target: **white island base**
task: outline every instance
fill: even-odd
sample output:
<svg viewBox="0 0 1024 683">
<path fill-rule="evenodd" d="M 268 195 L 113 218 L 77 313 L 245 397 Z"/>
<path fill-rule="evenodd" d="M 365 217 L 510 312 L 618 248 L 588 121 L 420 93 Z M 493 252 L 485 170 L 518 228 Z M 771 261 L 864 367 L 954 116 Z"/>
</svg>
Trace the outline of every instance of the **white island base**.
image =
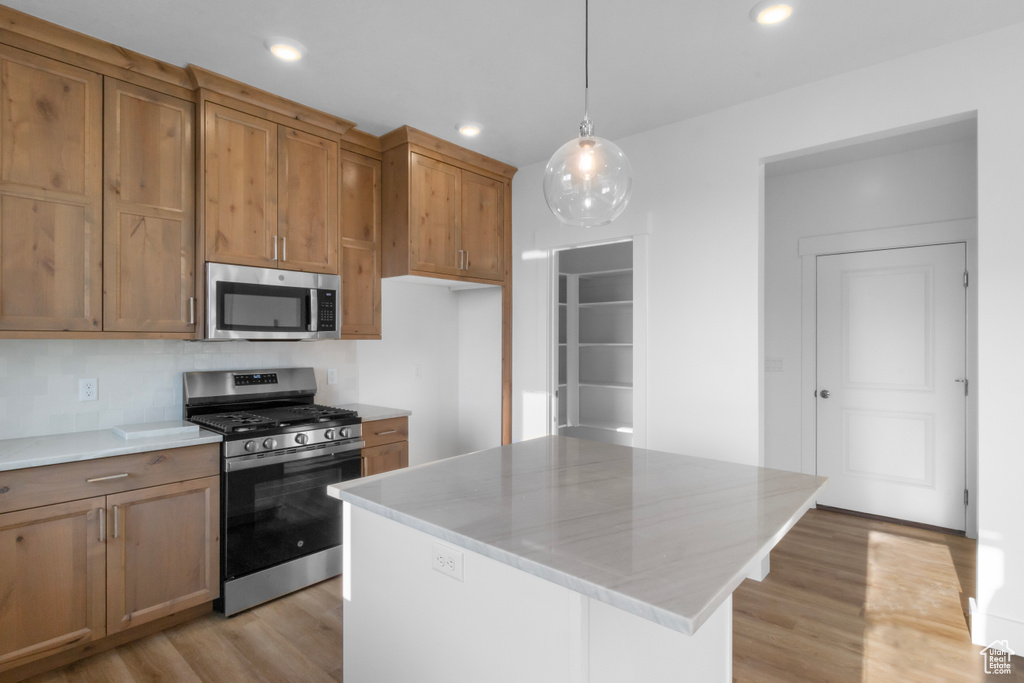
<svg viewBox="0 0 1024 683">
<path fill-rule="evenodd" d="M 433 683 L 593 683 L 726 682 L 732 680 L 732 599 L 730 594 L 693 635 L 687 635 L 467 549 L 440 541 L 437 537 L 344 502 L 345 536 L 343 579 L 344 605 L 344 680 L 348 683 L 404 682 Z M 438 549 L 448 556 L 461 554 L 462 581 L 434 569 Z"/>
</svg>

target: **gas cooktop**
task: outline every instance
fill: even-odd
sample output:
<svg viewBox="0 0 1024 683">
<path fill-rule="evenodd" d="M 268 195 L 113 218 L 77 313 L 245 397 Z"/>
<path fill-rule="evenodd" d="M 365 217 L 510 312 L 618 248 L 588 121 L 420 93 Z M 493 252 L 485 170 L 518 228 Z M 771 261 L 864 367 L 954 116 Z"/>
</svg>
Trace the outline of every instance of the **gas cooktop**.
<svg viewBox="0 0 1024 683">
<path fill-rule="evenodd" d="M 343 421 L 357 416 L 355 411 L 315 404 L 298 405 L 216 413 L 191 416 L 191 421 L 223 434 L 230 434 L 268 430 L 301 425 L 319 425 L 325 423 L 339 424 Z"/>
</svg>

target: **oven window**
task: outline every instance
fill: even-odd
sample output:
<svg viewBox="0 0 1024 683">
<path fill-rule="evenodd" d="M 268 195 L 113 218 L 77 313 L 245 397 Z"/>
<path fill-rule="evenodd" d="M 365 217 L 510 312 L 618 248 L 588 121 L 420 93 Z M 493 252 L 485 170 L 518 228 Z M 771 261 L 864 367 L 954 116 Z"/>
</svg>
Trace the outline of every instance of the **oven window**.
<svg viewBox="0 0 1024 683">
<path fill-rule="evenodd" d="M 218 286 L 218 327 L 227 330 L 256 330 L 303 331 L 308 330 L 309 290 L 301 288 L 221 282 Z"/>
<path fill-rule="evenodd" d="M 327 496 L 326 485 L 360 477 L 361 459 L 358 452 L 345 453 L 224 473 L 224 577 L 228 579 L 244 576 L 342 543 L 341 518 L 341 501 Z"/>
</svg>

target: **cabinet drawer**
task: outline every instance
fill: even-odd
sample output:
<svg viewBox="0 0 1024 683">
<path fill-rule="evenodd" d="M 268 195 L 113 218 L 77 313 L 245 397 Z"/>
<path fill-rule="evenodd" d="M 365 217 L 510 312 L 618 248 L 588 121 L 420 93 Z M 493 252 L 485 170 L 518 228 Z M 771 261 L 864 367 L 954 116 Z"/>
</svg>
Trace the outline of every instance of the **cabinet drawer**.
<svg viewBox="0 0 1024 683">
<path fill-rule="evenodd" d="M 363 459 L 362 476 L 369 476 L 401 468 L 408 467 L 408 442 L 403 441 L 395 443 L 363 449 L 362 454 Z"/>
<path fill-rule="evenodd" d="M 0 513 L 90 497 L 99 496 L 202 477 L 218 475 L 220 470 L 220 445 L 215 443 L 83 461 L 0 472 Z"/>
<path fill-rule="evenodd" d="M 366 449 L 379 445 L 408 440 L 408 416 L 362 423 L 362 435 Z"/>
</svg>

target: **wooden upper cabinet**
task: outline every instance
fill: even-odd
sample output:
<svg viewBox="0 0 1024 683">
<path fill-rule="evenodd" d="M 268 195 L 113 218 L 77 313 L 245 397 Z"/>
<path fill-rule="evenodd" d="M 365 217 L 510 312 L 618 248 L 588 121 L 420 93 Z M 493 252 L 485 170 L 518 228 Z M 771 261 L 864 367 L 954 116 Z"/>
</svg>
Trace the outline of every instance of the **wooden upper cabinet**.
<svg viewBox="0 0 1024 683">
<path fill-rule="evenodd" d="M 107 496 L 107 633 L 111 634 L 211 601 L 219 596 L 219 476 L 208 477 L 136 490 Z"/>
<path fill-rule="evenodd" d="M 212 102 L 207 101 L 204 129 L 205 189 L 205 261 L 333 274 L 338 274 L 338 141 L 318 136 Z"/>
<path fill-rule="evenodd" d="M 100 214 L 102 197 L 102 81 L 100 75 L 0 44 L 0 272 L 0 330 L 56 330 L 99 331 L 101 327 L 102 286 L 102 243 Z"/>
<path fill-rule="evenodd" d="M 338 273 L 338 143 L 284 126 L 278 126 L 278 223 L 277 234 L 280 241 L 279 268 L 334 274 Z"/>
<path fill-rule="evenodd" d="M 384 246 L 382 260 L 384 277 L 414 275 L 504 284 L 510 234 L 507 228 L 512 175 L 517 169 L 405 126 L 382 137 L 384 194 L 383 217 Z"/>
<path fill-rule="evenodd" d="M 346 151 L 340 151 L 340 218 L 341 222 L 342 338 L 353 339 L 381 339 L 381 161 Z"/>
<path fill-rule="evenodd" d="M 461 170 L 456 167 L 416 153 L 410 153 L 410 268 L 443 274 L 459 275 L 462 268 L 459 256 L 460 227 L 459 220 Z"/>
<path fill-rule="evenodd" d="M 99 497 L 0 514 L 0 633 L 0 671 L 101 638 L 105 635 L 105 545 L 101 537 L 100 516 L 105 498 Z"/>
<path fill-rule="evenodd" d="M 277 190 L 278 176 L 278 124 L 207 101 L 205 107 L 205 210 L 206 260 L 250 266 L 276 267 L 278 224 Z"/>
<path fill-rule="evenodd" d="M 104 296 L 104 330 L 112 331 L 167 332 L 195 332 L 195 198 L 194 103 L 109 78 L 105 81 Z"/>
<path fill-rule="evenodd" d="M 505 186 L 503 182 L 467 171 L 463 171 L 461 193 L 461 247 L 464 253 L 464 269 L 470 276 L 501 281 L 504 276 L 505 226 L 504 195 Z"/>
</svg>

